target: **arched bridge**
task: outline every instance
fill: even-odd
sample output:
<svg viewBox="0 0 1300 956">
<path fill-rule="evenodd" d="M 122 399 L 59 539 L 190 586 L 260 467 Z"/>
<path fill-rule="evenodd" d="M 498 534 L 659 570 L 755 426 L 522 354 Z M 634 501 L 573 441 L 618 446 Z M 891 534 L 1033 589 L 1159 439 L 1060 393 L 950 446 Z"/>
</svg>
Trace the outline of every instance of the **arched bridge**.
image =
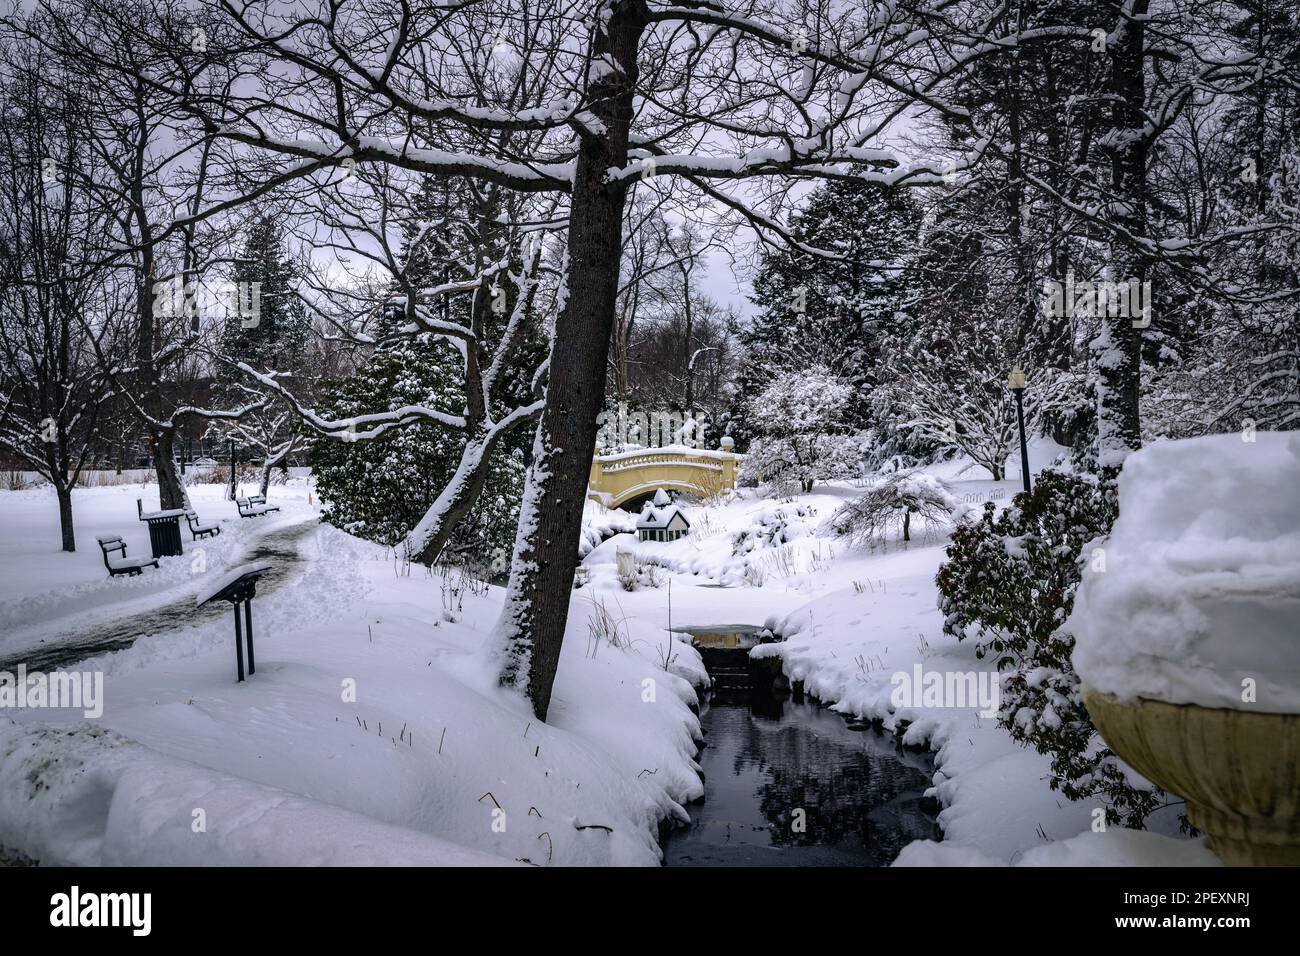
<svg viewBox="0 0 1300 956">
<path fill-rule="evenodd" d="M 654 493 L 660 487 L 702 497 L 707 497 L 736 488 L 738 465 L 743 456 L 731 452 L 697 449 L 684 446 L 665 446 L 608 455 L 597 455 L 591 464 L 588 495 L 611 507 L 618 507 Z"/>
</svg>

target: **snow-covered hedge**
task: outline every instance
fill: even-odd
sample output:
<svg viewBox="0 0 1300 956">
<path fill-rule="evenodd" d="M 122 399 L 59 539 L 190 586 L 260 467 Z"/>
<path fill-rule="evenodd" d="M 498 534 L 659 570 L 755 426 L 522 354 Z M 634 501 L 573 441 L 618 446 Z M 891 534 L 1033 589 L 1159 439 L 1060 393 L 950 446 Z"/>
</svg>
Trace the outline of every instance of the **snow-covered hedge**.
<svg viewBox="0 0 1300 956">
<path fill-rule="evenodd" d="M 999 719 L 1013 738 L 1029 744 L 1051 759 L 1049 785 L 1072 800 L 1097 799 L 1105 804 L 1109 822 L 1140 828 L 1145 817 L 1163 802 L 1161 792 L 1133 784 L 1130 772 L 1101 742 L 1082 701 L 1080 683 L 1071 660 L 1075 637 L 1061 626 L 1072 609 L 1082 561 L 1095 560 L 1088 543 L 1108 530 L 1115 519 L 1114 489 L 1091 476 L 1041 472 L 1031 494 L 1018 494 L 1009 508 L 995 516 L 995 505 L 988 503 L 980 520 L 959 523 L 936 579 L 945 631 L 959 639 L 975 639 L 979 656 L 994 654 L 1003 679 Z"/>
</svg>

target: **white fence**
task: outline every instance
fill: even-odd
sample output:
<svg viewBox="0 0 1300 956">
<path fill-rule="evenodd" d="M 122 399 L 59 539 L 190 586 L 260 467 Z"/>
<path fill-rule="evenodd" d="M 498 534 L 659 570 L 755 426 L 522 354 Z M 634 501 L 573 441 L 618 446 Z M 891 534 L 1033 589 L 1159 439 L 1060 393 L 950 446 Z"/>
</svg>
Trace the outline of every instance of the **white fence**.
<svg viewBox="0 0 1300 956">
<path fill-rule="evenodd" d="M 118 472 L 113 469 L 84 470 L 81 474 L 78 487 L 95 487 L 139 484 L 148 485 L 156 483 L 155 471 L 151 468 L 131 468 Z M 39 487 L 47 483 L 35 471 L 6 470 L 0 472 L 0 490 L 19 490 Z M 214 467 L 200 468 L 187 466 L 185 480 L 189 482 L 225 482 L 229 477 L 229 466 L 220 464 Z M 258 466 L 240 465 L 240 477 L 243 482 L 254 481 L 261 472 Z M 287 472 L 291 478 L 309 477 L 311 473 L 311 467 L 290 467 Z M 272 474 L 272 482 L 278 481 L 282 473 L 277 467 Z"/>
</svg>

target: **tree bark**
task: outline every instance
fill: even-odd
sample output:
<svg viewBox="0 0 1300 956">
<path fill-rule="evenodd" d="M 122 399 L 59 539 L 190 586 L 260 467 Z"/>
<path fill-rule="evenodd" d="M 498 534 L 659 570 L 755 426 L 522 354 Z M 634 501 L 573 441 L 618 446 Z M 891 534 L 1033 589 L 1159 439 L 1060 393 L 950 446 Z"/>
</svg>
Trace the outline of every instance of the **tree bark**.
<svg viewBox="0 0 1300 956">
<path fill-rule="evenodd" d="M 457 471 L 419 524 L 409 536 L 418 562 L 430 566 L 437 562 L 455 530 L 469 514 L 478 500 L 490 471 L 492 454 L 497 440 L 502 434 L 498 432 L 489 432 L 471 438 L 464 449 Z"/>
<path fill-rule="evenodd" d="M 61 483 L 55 483 L 58 504 L 62 543 L 62 550 L 66 552 L 75 552 L 76 548 L 73 520 L 71 488 Z"/>
<path fill-rule="evenodd" d="M 153 445 L 160 500 L 160 510 L 171 510 L 185 507 L 185 495 L 176 468 L 174 454 L 174 436 L 169 432 L 163 432 L 156 435 Z"/>
<path fill-rule="evenodd" d="M 1131 17 L 1121 22 L 1118 42 L 1112 45 L 1112 186 L 1120 225 L 1131 235 L 1140 236 L 1146 233 L 1146 183 L 1147 143 L 1142 131 L 1145 124 L 1144 44 L 1147 0 L 1135 0 Z M 1132 317 L 1106 309 L 1100 317 L 1100 332 L 1090 347 L 1096 355 L 1099 375 L 1097 399 L 1098 461 L 1103 471 L 1118 472 L 1128 454 L 1141 446 L 1140 408 L 1141 334 Z M 1109 280 L 1116 283 L 1145 278 L 1145 261 L 1121 236 L 1111 239 Z"/>
<path fill-rule="evenodd" d="M 557 319 L 548 376 L 547 401 L 534 440 L 534 452 L 521 509 L 506 603 L 498 627 L 502 685 L 524 690 L 538 719 L 546 719 L 566 628 L 586 490 L 594 448 L 619 281 L 626 184 L 608 179 L 608 170 L 625 166 L 637 70 L 637 49 L 648 19 L 644 0 L 614 0 L 607 19 L 596 21 L 593 39 L 594 62 L 613 61 L 619 68 L 594 75 L 589 84 L 593 112 L 604 128 L 581 133 L 571 201 L 565 303 Z"/>
</svg>

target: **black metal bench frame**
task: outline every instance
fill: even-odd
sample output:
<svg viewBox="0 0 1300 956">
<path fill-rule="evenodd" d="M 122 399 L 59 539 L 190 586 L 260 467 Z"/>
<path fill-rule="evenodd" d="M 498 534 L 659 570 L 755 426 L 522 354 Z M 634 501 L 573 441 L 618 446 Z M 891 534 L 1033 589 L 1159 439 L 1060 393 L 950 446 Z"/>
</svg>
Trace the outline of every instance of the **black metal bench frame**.
<svg viewBox="0 0 1300 956">
<path fill-rule="evenodd" d="M 201 525 L 200 519 L 197 514 L 192 508 L 186 511 L 187 522 L 192 535 L 192 540 L 219 535 L 222 532 L 220 526 L 214 525 L 205 527 Z"/>
<path fill-rule="evenodd" d="M 252 495 L 235 499 L 240 518 L 250 518 L 259 517 L 280 510 L 278 506 L 268 506 L 264 495 Z"/>
<path fill-rule="evenodd" d="M 130 567 L 114 568 L 109 561 L 109 552 L 120 551 L 122 559 L 127 557 L 127 547 L 125 542 L 120 536 L 111 538 L 101 538 L 98 542 L 101 548 L 105 565 L 111 577 L 120 575 L 135 576 L 143 573 L 143 568 L 151 566 L 158 569 L 158 559 L 154 558 L 149 561 Z"/>
</svg>

